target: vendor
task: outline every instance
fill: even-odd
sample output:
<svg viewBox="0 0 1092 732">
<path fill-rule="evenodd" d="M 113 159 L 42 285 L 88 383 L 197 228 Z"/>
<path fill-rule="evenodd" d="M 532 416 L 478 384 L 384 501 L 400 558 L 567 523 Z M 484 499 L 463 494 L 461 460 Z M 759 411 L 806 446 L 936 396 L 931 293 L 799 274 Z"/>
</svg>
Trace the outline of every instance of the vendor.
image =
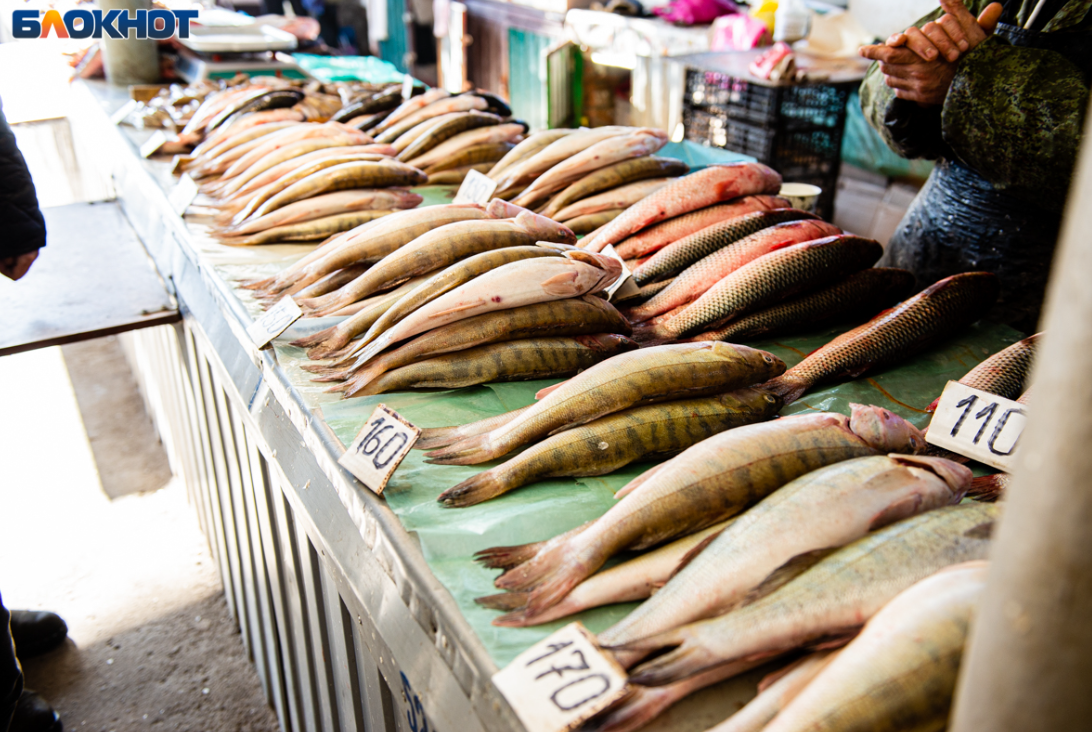
<svg viewBox="0 0 1092 732">
<path fill-rule="evenodd" d="M 889 242 L 882 264 L 912 270 L 922 286 L 954 273 L 976 270 L 994 271 L 1001 278 L 1001 297 L 992 317 L 1025 332 L 1035 331 L 1089 100 L 1089 81 L 1092 74 L 1092 0 L 1007 0 L 1003 2 L 941 0 L 942 7 L 885 43 L 861 48 L 861 55 L 876 61 L 862 84 L 860 95 L 865 116 L 892 149 L 904 157 L 936 159 L 936 167 Z"/>
</svg>

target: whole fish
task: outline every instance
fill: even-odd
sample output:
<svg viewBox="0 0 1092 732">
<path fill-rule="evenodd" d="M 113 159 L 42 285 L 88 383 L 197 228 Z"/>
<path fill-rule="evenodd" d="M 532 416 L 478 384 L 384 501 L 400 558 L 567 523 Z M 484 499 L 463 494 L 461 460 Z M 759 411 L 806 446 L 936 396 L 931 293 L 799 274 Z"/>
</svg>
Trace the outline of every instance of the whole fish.
<svg viewBox="0 0 1092 732">
<path fill-rule="evenodd" d="M 300 124 L 296 121 L 286 120 L 251 127 L 224 140 L 218 145 L 209 149 L 202 154 L 195 154 L 191 161 L 183 167 L 193 178 L 198 179 L 221 173 L 232 163 L 248 151 L 262 143 L 257 141 L 275 132 Z M 243 148 L 249 143 L 255 143 L 248 148 Z"/>
<path fill-rule="evenodd" d="M 762 732 L 768 723 L 773 719 L 824 669 L 841 653 L 841 649 L 833 651 L 821 651 L 810 654 L 795 662 L 785 669 L 766 677 L 760 682 L 757 696 L 739 711 L 720 724 L 712 728 L 706 732 Z M 699 678 L 713 670 L 692 677 Z M 650 687 L 653 688 L 670 688 L 676 684 L 671 684 L 666 687 Z"/>
<path fill-rule="evenodd" d="M 768 337 L 788 332 L 797 332 L 823 322 L 854 319 L 858 322 L 899 302 L 911 292 L 915 278 L 909 271 L 893 268 L 869 268 L 853 274 L 837 284 L 738 318 L 722 328 L 693 336 L 690 340 L 719 340 L 735 342 L 758 337 Z"/>
<path fill-rule="evenodd" d="M 371 115 L 395 109 L 403 103 L 401 85 L 393 85 L 388 88 L 354 101 L 343 106 L 331 119 L 332 121 L 345 122 L 366 115 Z M 417 96 L 424 91 L 422 87 L 414 87 L 412 96 Z"/>
<path fill-rule="evenodd" d="M 397 348 L 381 355 L 358 371 L 344 374 L 350 379 L 347 390 L 362 387 L 389 370 L 414 363 L 424 358 L 489 344 L 524 338 L 576 336 L 606 333 L 629 335 L 628 322 L 603 298 L 585 297 L 537 303 L 507 310 L 494 311 L 456 322 L 428 332 Z M 428 444 L 427 435 L 438 431 L 426 430 L 416 447 L 423 449 Z"/>
<path fill-rule="evenodd" d="M 711 397 L 681 400 L 626 409 L 550 436 L 497 467 L 475 475 L 441 494 L 437 500 L 449 507 L 462 507 L 477 504 L 538 480 L 555 477 L 599 475 L 610 473 L 638 460 L 663 458 L 677 453 L 719 432 L 774 417 L 781 407 L 780 400 L 765 392 L 751 389 L 743 389 Z"/>
<path fill-rule="evenodd" d="M 618 187 L 597 195 L 590 196 L 565 207 L 551 218 L 562 221 L 596 213 L 607 210 L 624 209 L 658 190 L 673 180 L 673 178 L 653 178 L 643 180 Z"/>
<path fill-rule="evenodd" d="M 791 480 L 820 467 L 851 458 L 891 452 L 917 452 L 924 444 L 918 431 L 904 420 L 881 408 L 853 405 L 853 415 L 808 414 L 742 427 L 713 436 L 633 480 L 615 496 L 625 498 L 580 533 L 541 551 L 494 582 L 501 589 L 531 591 L 527 601 L 528 613 L 536 615 L 561 601 L 569 591 L 620 551 L 647 548 L 702 529 L 737 514 Z"/>
<path fill-rule="evenodd" d="M 999 289 L 997 277 L 991 273 L 975 272 L 956 275 L 943 279 L 861 326 L 839 336 L 813 353 L 784 374 L 765 386 L 792 403 L 816 384 L 846 376 L 857 377 L 872 368 L 904 359 L 955 333 L 984 316 L 996 299 Z"/>
<path fill-rule="evenodd" d="M 615 246 L 616 252 L 625 259 L 629 259 L 650 256 L 665 246 L 715 224 L 750 213 L 787 208 L 791 208 L 791 203 L 786 199 L 770 195 L 750 195 L 686 213 L 646 228 L 624 239 Z"/>
<path fill-rule="evenodd" d="M 666 321 L 647 329 L 653 337 L 675 339 L 716 327 L 732 319 L 784 298 L 869 267 L 879 259 L 883 251 L 882 246 L 873 240 L 847 235 L 841 235 L 795 244 L 765 255 L 739 268 L 716 284 L 678 314 Z"/>
<path fill-rule="evenodd" d="M 499 197 L 506 198 L 511 196 L 518 187 L 525 186 L 547 171 L 601 141 L 626 133 L 632 128 L 613 126 L 591 129 L 582 129 L 574 131 L 557 139 L 534 154 L 510 166 L 501 175 L 491 171 L 491 177 L 498 182 L 497 193 Z"/>
<path fill-rule="evenodd" d="M 640 264 L 633 274 L 636 284 L 641 285 L 663 278 L 673 276 L 729 245 L 744 238 L 780 224 L 817 219 L 816 215 L 793 209 L 777 209 L 772 211 L 754 212 L 713 225 L 681 239 L 665 247 Z"/>
<path fill-rule="evenodd" d="M 407 160 L 408 164 L 423 169 L 444 161 L 462 150 L 480 145 L 488 145 L 504 143 L 511 143 L 520 139 L 525 129 L 522 124 L 514 123 L 505 123 L 470 129 L 458 134 L 437 145 L 428 151 Z"/>
<path fill-rule="evenodd" d="M 420 195 L 403 188 L 388 188 L 384 189 L 354 189 L 325 194 L 293 203 L 269 214 L 222 231 L 217 234 L 231 236 L 253 234 L 278 226 L 306 221 L 341 213 L 369 210 L 393 210 L 415 208 L 423 199 Z"/>
<path fill-rule="evenodd" d="M 479 276 L 415 310 L 377 338 L 358 355 L 357 366 L 366 364 L 392 344 L 435 328 L 495 310 L 503 310 L 543 302 L 565 299 L 598 292 L 610 286 L 621 274 L 621 265 L 613 258 L 598 256 L 588 258 L 580 256 L 586 252 L 566 252 L 565 258 L 547 258 L 524 260 L 506 264 Z"/>
<path fill-rule="evenodd" d="M 380 221 L 372 223 L 351 232 L 340 241 L 318 249 L 314 258 L 306 257 L 273 277 L 249 283 L 248 288 L 266 291 L 270 296 L 293 294 L 334 271 L 358 263 L 373 263 L 432 229 L 458 221 L 493 218 L 483 207 L 476 205 L 456 205 L 452 204 L 402 211 Z"/>
<path fill-rule="evenodd" d="M 516 420 L 490 433 L 456 443 L 428 454 L 429 462 L 440 464 L 476 464 L 494 459 L 520 446 L 555 432 L 572 428 L 643 402 L 664 401 L 685 396 L 704 396 L 757 384 L 762 373 L 781 373 L 785 365 L 771 354 L 746 347 L 717 343 L 706 344 L 681 344 L 644 349 L 615 357 L 566 382 L 542 398 L 533 408 Z"/>
<path fill-rule="evenodd" d="M 504 118 L 491 113 L 472 110 L 471 111 L 442 115 L 418 126 L 395 141 L 394 146 L 399 152 L 399 159 L 405 161 L 428 152 L 447 140 L 468 131 L 482 127 L 495 126 L 504 123 Z"/>
<path fill-rule="evenodd" d="M 767 732 L 896 732 L 904 730 L 943 730 L 948 723 L 964 648 L 986 585 L 988 562 L 974 561 L 950 567 L 924 579 L 897 595 L 868 621 L 863 630 L 763 729 Z"/>
<path fill-rule="evenodd" d="M 597 334 L 588 336 L 523 339 L 477 347 L 451 354 L 439 356 L 389 371 L 359 390 L 344 393 L 344 398 L 421 388 L 439 388 L 452 389 L 485 383 L 566 377 L 590 367 L 616 354 L 635 349 L 638 345 L 624 336 L 610 334 Z"/>
<path fill-rule="evenodd" d="M 229 125 L 223 125 L 205 138 L 202 142 L 193 149 L 190 155 L 191 160 L 199 158 L 206 160 L 210 159 L 223 152 L 225 148 L 220 150 L 214 154 L 214 150 L 225 144 L 236 145 L 254 138 L 243 136 L 254 128 L 269 124 L 285 126 L 303 121 L 303 117 L 297 110 L 287 109 L 280 109 L 247 114 Z M 231 141 L 238 137 L 236 142 Z"/>
<path fill-rule="evenodd" d="M 484 252 L 466 258 L 431 276 L 394 306 L 379 320 L 368 328 L 364 338 L 359 339 L 354 345 L 357 350 L 361 349 L 412 311 L 481 274 L 508 263 L 520 260 L 550 256 L 561 257 L 563 252 L 545 247 L 535 246 L 505 248 Z M 296 346 L 313 349 L 307 355 L 312 359 L 325 358 L 349 344 L 350 340 L 364 332 L 358 323 L 351 318 L 330 328 L 294 342 Z"/>
<path fill-rule="evenodd" d="M 574 234 L 582 236 L 593 232 L 611 221 L 623 212 L 624 208 L 611 209 L 592 214 L 577 217 L 563 222 Z"/>
<path fill-rule="evenodd" d="M 230 105 L 244 98 L 253 98 L 269 88 L 263 85 L 255 85 L 248 88 L 233 87 L 217 92 L 208 95 L 195 111 L 188 122 L 178 136 L 179 141 L 194 144 L 200 140 L 209 121 Z"/>
<path fill-rule="evenodd" d="M 985 359 L 959 380 L 961 384 L 1009 399 L 1017 399 L 1024 390 L 1041 334 L 1039 333 L 1017 342 Z M 939 397 L 926 408 L 926 412 L 934 412 L 939 401 Z"/>
<path fill-rule="evenodd" d="M 734 224 L 740 219 L 733 219 L 703 230 L 677 243 L 697 240 L 714 250 L 686 267 L 675 277 L 672 285 L 628 314 L 636 322 L 644 321 L 693 302 L 726 277 L 745 265 L 765 255 L 792 245 L 841 234 L 841 230 L 826 222 L 815 220 L 800 220 L 776 224 L 741 237 L 737 236 Z M 646 265 L 663 253 L 672 251 L 672 244 L 647 260 Z"/>
<path fill-rule="evenodd" d="M 224 236 L 219 239 L 220 243 L 231 246 L 248 246 L 291 241 L 305 242 L 322 240 L 333 234 L 349 230 L 368 222 L 393 213 L 389 210 L 364 210 L 326 216 L 298 223 L 272 227 L 251 235 L 241 236 Z"/>
<path fill-rule="evenodd" d="M 428 232 L 387 255 L 353 282 L 334 293 L 311 300 L 298 300 L 299 305 L 307 312 L 314 312 L 320 316 L 329 314 L 396 281 L 438 270 L 466 257 L 487 251 L 517 246 L 532 246 L 541 241 L 573 244 L 576 240 L 575 235 L 561 224 L 529 212 L 523 212 L 514 219 L 474 220 L 451 223 Z"/>
<path fill-rule="evenodd" d="M 425 171 L 432 181 L 432 176 L 448 170 L 465 167 L 469 165 L 481 166 L 487 164 L 490 168 L 492 163 L 501 158 L 514 147 L 512 142 L 485 142 L 457 151 L 446 158 L 426 167 Z"/>
<path fill-rule="evenodd" d="M 450 96 L 450 92 L 438 87 L 430 89 L 419 95 L 404 101 L 391 112 L 386 119 L 375 127 L 376 132 L 383 132 L 417 111 L 437 101 Z"/>
<path fill-rule="evenodd" d="M 827 555 L 769 595 L 719 617 L 694 623 L 621 647 L 617 650 L 648 652 L 669 648 L 675 649 L 636 668 L 630 682 L 653 686 L 671 683 L 725 663 L 779 653 L 828 636 L 851 631 L 870 618 L 901 591 L 945 567 L 987 557 L 993 524 L 1000 514 L 998 505 L 974 503 L 942 508 L 905 519 L 862 538 Z"/>
<path fill-rule="evenodd" d="M 442 115 L 430 119 L 409 129 L 390 144 L 399 154 L 407 148 L 415 143 L 437 125 L 442 125 L 451 121 L 462 118 L 476 112 L 456 112 Z M 405 157 L 399 159 L 405 161 Z"/>
<path fill-rule="evenodd" d="M 607 244 L 615 244 L 642 229 L 670 218 L 741 196 L 777 192 L 782 184 L 780 175 L 761 163 L 741 163 L 730 165 L 715 165 L 685 176 L 634 206 L 607 227 L 591 241 L 582 245 L 590 251 L 601 251 Z"/>
<path fill-rule="evenodd" d="M 428 185 L 460 185 L 472 169 L 484 175 L 493 167 L 495 163 L 491 161 L 469 165 L 464 165 L 439 171 L 435 171 L 428 174 Z"/>
<path fill-rule="evenodd" d="M 600 642 L 611 647 L 626 644 L 685 624 L 723 614 L 744 600 L 747 594 L 792 557 L 817 550 L 844 545 L 899 519 L 961 501 L 973 478 L 966 467 L 941 458 L 896 455 L 863 457 L 840 462 L 798 477 L 743 514 L 729 528 L 714 539 L 672 577 L 663 588 L 624 619 L 599 635 Z"/>
<path fill-rule="evenodd" d="M 572 184 L 553 197 L 541 213 L 552 218 L 561 210 L 574 203 L 599 193 L 651 178 L 671 178 L 681 176 L 689 172 L 689 166 L 684 162 L 671 158 L 649 156 L 625 160 L 600 168 Z"/>
<path fill-rule="evenodd" d="M 379 162 L 363 161 L 338 164 L 313 174 L 295 183 L 269 199 L 255 210 L 253 217 L 262 216 L 292 202 L 328 192 L 350 188 L 376 188 L 394 186 L 409 186 L 420 185 L 427 181 L 427 176 L 420 170 L 392 160 Z"/>
<path fill-rule="evenodd" d="M 250 203 L 253 194 L 262 191 L 270 190 L 275 193 L 278 189 L 269 188 L 270 184 L 277 182 L 290 183 L 286 179 L 314 162 L 337 159 L 341 162 L 348 162 L 356 160 L 369 160 L 380 161 L 390 156 L 390 146 L 376 145 L 350 145 L 328 148 L 321 148 L 277 164 L 253 178 L 231 195 L 223 198 L 224 203 L 220 203 L 221 210 L 235 212 L 242 209 L 245 203 Z M 325 163 L 326 167 L 335 163 Z"/>
<path fill-rule="evenodd" d="M 263 155 L 216 191 L 216 196 L 223 198 L 229 198 L 263 173 L 284 162 L 318 150 L 354 146 L 364 146 L 362 141 L 343 134 L 332 134 L 324 136 L 300 140 L 286 145 L 272 152 Z"/>
<path fill-rule="evenodd" d="M 315 297 L 335 290 L 351 281 L 365 270 L 368 265 L 354 265 L 333 273 L 306 288 L 301 292 L 301 296 L 308 297 Z"/>
<path fill-rule="evenodd" d="M 526 611 L 527 592 L 509 592 L 478 598 L 474 602 L 487 608 L 510 611 L 492 620 L 492 624 L 501 627 L 527 627 L 553 621 L 589 609 L 615 603 L 645 600 L 666 583 L 684 557 L 708 538 L 722 532 L 734 519 L 729 519 L 645 553 L 593 575 L 575 587 L 562 601 L 540 614 L 532 617 Z"/>
<path fill-rule="evenodd" d="M 440 99 L 408 115 L 394 124 L 387 126 L 390 118 L 375 128 L 377 142 L 391 143 L 410 129 L 428 120 L 445 114 L 475 110 L 484 111 L 488 109 L 489 103 L 484 99 L 476 95 L 466 94 Z"/>
<path fill-rule="evenodd" d="M 495 175 L 498 175 L 515 163 L 528 159 L 554 142 L 576 131 L 575 130 L 563 128 L 540 131 L 529 136 L 516 146 L 489 171 L 488 176 L 496 180 Z"/>
<path fill-rule="evenodd" d="M 528 188 L 514 200 L 522 206 L 543 201 L 551 195 L 590 173 L 619 161 L 650 155 L 658 151 L 668 140 L 667 134 L 661 130 L 652 128 L 638 128 L 598 142 L 550 168 L 536 177 Z"/>
<path fill-rule="evenodd" d="M 304 99 L 304 92 L 293 89 L 267 89 L 258 91 L 241 99 L 227 106 L 209 121 L 205 127 L 206 132 L 211 132 L 236 115 L 273 109 L 291 107 Z"/>
</svg>

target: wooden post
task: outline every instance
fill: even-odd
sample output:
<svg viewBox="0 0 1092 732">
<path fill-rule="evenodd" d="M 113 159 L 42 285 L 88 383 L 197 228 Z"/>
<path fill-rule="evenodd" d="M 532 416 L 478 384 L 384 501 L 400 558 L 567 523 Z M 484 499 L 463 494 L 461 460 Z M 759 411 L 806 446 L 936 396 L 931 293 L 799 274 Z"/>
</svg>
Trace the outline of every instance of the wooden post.
<svg viewBox="0 0 1092 732">
<path fill-rule="evenodd" d="M 1046 337 L 1034 364 L 1029 422 L 1021 440 L 1014 480 L 995 539 L 989 581 L 964 658 L 950 728 L 954 732 L 1026 732 L 1030 730 L 1080 730 L 1092 725 L 1092 554 L 1092 231 L 1092 120 L 1089 116 L 1051 277 L 1043 323 Z"/>
</svg>

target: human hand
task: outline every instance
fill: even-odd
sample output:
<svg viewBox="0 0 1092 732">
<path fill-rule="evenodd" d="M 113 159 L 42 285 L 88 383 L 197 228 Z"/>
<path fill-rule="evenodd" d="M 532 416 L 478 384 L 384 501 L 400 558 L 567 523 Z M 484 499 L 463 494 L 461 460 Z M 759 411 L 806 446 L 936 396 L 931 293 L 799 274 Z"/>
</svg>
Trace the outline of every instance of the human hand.
<svg viewBox="0 0 1092 732">
<path fill-rule="evenodd" d="M 0 259 L 0 273 L 14 281 L 18 280 L 24 276 L 38 256 L 39 250 L 34 251 L 21 255 L 13 257 L 9 257 Z"/>
<path fill-rule="evenodd" d="M 886 45 L 893 47 L 905 46 L 916 53 L 922 60 L 929 61 L 944 58 L 953 63 L 963 54 L 971 50 L 992 34 L 1003 12 L 1002 4 L 995 2 L 984 8 L 977 19 L 968 11 L 961 0 L 939 0 L 946 13 L 936 21 L 931 21 L 921 28 L 911 27 L 904 32 L 895 34 L 887 40 Z"/>
</svg>

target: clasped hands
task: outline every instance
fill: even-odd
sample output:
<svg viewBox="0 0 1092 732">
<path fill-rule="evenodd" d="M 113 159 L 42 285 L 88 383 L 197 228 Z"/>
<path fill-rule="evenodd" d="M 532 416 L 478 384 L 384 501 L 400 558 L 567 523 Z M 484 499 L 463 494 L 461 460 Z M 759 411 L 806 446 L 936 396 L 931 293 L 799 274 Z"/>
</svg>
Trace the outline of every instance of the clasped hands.
<svg viewBox="0 0 1092 732">
<path fill-rule="evenodd" d="M 904 32 L 895 34 L 884 43 L 860 47 L 859 52 L 861 56 L 877 62 L 888 86 L 895 90 L 896 96 L 927 107 L 942 105 L 955 75 L 957 64 L 962 55 L 973 49 L 993 32 L 1003 11 L 1001 4 L 995 2 L 986 7 L 976 19 L 959 0 L 939 0 L 945 13 L 942 17 L 919 28 L 912 26 Z"/>
</svg>

